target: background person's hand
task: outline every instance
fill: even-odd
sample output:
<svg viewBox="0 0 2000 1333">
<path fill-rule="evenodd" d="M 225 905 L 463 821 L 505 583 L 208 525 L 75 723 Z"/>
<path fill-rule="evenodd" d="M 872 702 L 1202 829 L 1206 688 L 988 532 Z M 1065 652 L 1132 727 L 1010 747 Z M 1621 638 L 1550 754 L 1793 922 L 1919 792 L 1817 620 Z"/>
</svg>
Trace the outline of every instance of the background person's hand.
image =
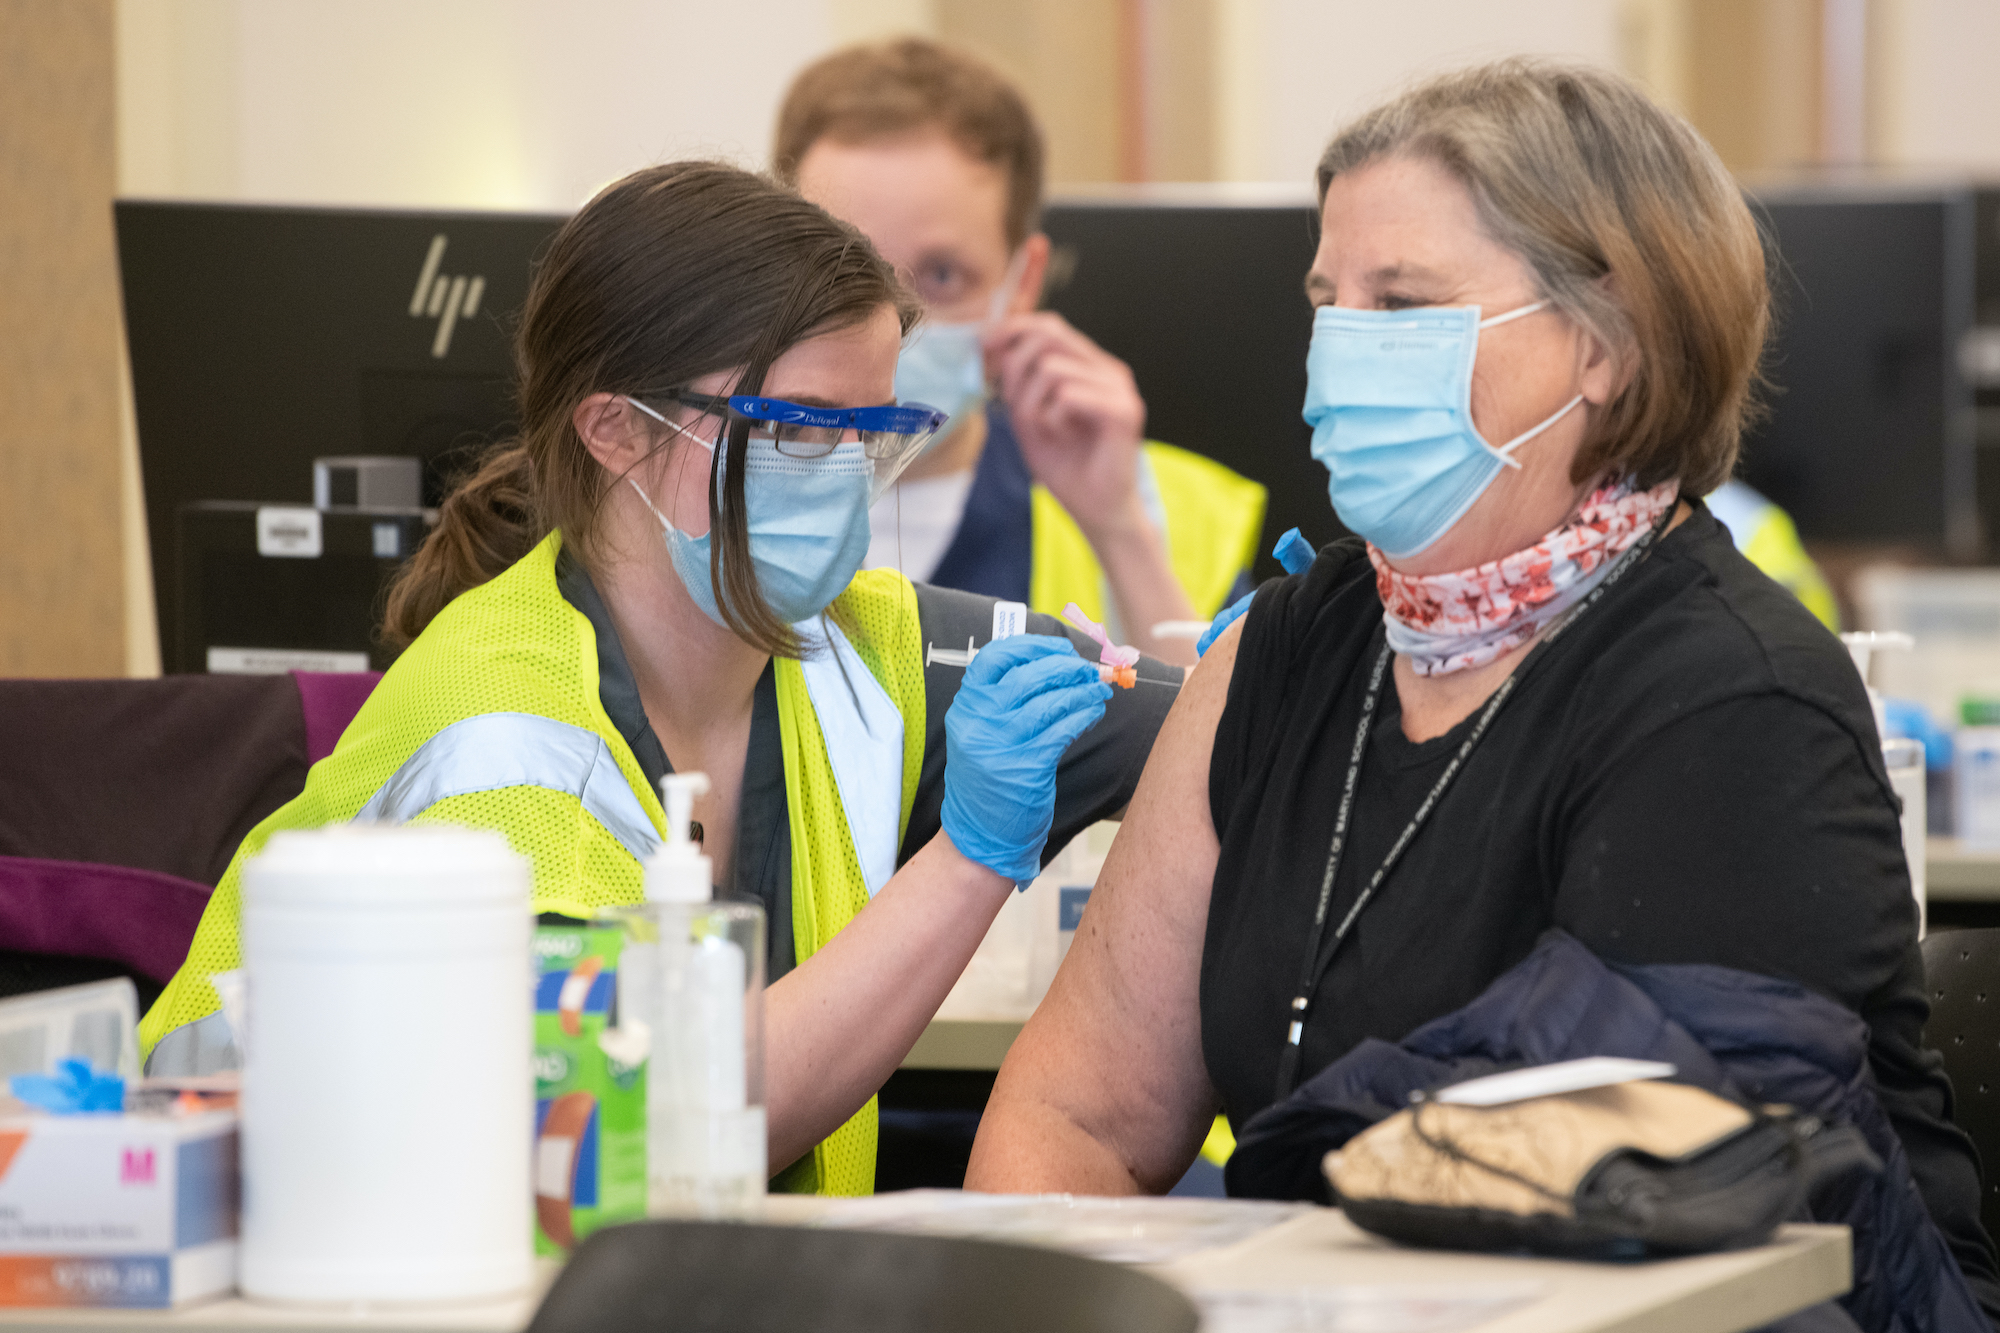
<svg viewBox="0 0 2000 1333">
<path fill-rule="evenodd" d="M 947 762 L 941 819 L 944 832 L 964 856 L 1024 886 L 1039 874 L 1041 853 L 1052 825 L 1057 763 L 1069 744 L 1101 718 L 1112 691 L 1066 638 L 1029 634 L 989 643 L 976 654 L 946 717 Z"/>
<path fill-rule="evenodd" d="M 1144 517 L 1139 498 L 1137 469 L 1146 409 L 1129 367 L 1053 312 L 1011 315 L 995 324 L 984 339 L 988 376 L 996 382 L 1030 473 L 1047 488 L 1093 540 Z"/>
</svg>

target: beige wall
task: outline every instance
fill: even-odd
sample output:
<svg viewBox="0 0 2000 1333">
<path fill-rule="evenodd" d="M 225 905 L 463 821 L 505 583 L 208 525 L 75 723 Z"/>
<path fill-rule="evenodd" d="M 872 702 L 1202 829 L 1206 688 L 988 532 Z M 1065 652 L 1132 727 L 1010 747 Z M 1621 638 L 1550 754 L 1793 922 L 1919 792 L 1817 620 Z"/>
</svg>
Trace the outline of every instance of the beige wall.
<svg viewBox="0 0 2000 1333">
<path fill-rule="evenodd" d="M 1326 140 L 1340 124 L 1416 79 L 1466 63 L 1513 54 L 1554 55 L 1616 66 L 1619 56 L 1619 0 L 1337 0 L 1223 0 L 1218 52 L 1225 62 L 1220 179 L 1307 182 Z"/>
<path fill-rule="evenodd" d="M 1305 181 L 1320 147 L 1338 124 L 1410 80 L 1463 63 L 1510 54 L 1547 54 L 1629 69 L 1708 132 L 1728 160 L 1751 168 L 1794 164 L 1817 157 L 1819 145 L 1819 13 L 1824 0 L 1505 0 L 1217 0 L 1218 176 L 1223 179 Z M 2000 175 L 2000 5 L 1996 0 L 1866 0 L 1868 43 L 1866 138 L 1869 159 L 1885 165 L 1958 168 Z"/>
<path fill-rule="evenodd" d="M 2000 176 L 2000 4 L 1992 0 L 1873 0 L 1883 14 L 1873 26 L 1880 47 L 1875 69 L 1882 104 L 1871 120 L 1872 138 L 1885 160 L 1916 166 L 1968 167 Z"/>
<path fill-rule="evenodd" d="M 1056 183 L 1120 180 L 1125 174 L 1121 162 L 1121 111 L 1121 0 L 934 0 L 935 30 L 942 37 L 972 49 L 998 65 L 1021 85 L 1049 127 L 1049 176 Z"/>
<path fill-rule="evenodd" d="M 571 209 L 600 185 L 641 165 L 669 157 L 703 154 L 761 163 L 775 106 L 791 73 L 843 35 L 894 24 L 919 6 L 887 0 L 735 0 L 727 5 L 663 0 L 383 0 L 122 0 L 123 188 L 143 194 L 329 204 Z"/>
<path fill-rule="evenodd" d="M 125 666 L 119 507 L 120 326 L 112 262 L 114 23 L 112 0 L 0 0 L 0 500 L 0 675 L 116 675 Z"/>
</svg>

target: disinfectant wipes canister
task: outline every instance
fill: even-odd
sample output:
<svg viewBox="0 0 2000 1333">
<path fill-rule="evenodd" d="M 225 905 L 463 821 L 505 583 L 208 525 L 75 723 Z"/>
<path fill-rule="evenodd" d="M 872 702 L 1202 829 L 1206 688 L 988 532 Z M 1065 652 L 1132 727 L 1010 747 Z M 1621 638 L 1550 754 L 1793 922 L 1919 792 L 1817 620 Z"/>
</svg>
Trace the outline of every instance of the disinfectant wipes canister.
<svg viewBox="0 0 2000 1333">
<path fill-rule="evenodd" d="M 244 870 L 242 940 L 248 1012 L 242 1103 L 243 1201 L 240 1286 L 251 1298 L 316 1303 L 468 1301 L 518 1292 L 532 1281 L 528 1150 L 533 1123 L 530 865 L 496 832 L 440 827 L 349 827 L 277 833 Z"/>
</svg>

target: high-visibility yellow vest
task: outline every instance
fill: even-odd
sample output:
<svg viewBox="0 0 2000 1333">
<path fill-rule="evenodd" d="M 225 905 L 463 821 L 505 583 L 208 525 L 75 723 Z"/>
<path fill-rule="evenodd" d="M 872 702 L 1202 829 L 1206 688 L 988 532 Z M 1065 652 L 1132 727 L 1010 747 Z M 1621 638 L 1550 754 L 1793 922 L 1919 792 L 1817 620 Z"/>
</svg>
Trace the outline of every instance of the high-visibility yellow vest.
<svg viewBox="0 0 2000 1333">
<path fill-rule="evenodd" d="M 1149 441 L 1142 447 L 1142 484 L 1150 484 L 1158 498 L 1171 566 L 1199 617 L 1208 618 L 1219 612 L 1241 573 L 1254 561 L 1267 500 L 1266 488 L 1205 457 L 1170 445 Z M 1035 610 L 1058 616 L 1067 602 L 1074 601 L 1093 621 L 1106 621 L 1108 596 L 1103 570 L 1079 526 L 1047 489 L 1037 483 L 1031 491 L 1032 557 L 1029 604 Z"/>
<path fill-rule="evenodd" d="M 248 834 L 208 904 L 184 964 L 140 1025 L 141 1057 L 150 1061 L 164 1045 L 183 1067 L 190 1051 L 217 1043 L 219 1000 L 208 978 L 239 965 L 238 921 L 241 868 L 275 832 L 365 819 L 496 828 L 533 864 L 534 910 L 581 916 L 642 899 L 642 859 L 658 846 L 666 820 L 657 794 L 602 705 L 595 629 L 558 590 L 555 571 L 560 535 L 552 534 L 512 568 L 454 600 L 388 671 L 329 757 L 312 767 L 304 791 Z M 801 662 L 780 660 L 776 675 L 792 843 L 792 910 L 796 956 L 802 963 L 865 906 L 869 895 L 823 725 Z M 862 572 L 837 601 L 830 617 L 902 720 L 899 813 L 872 811 L 875 851 L 905 832 L 921 767 L 925 730 L 921 635 L 914 590 L 895 570 Z M 877 1131 L 872 1101 L 784 1175 L 785 1183 L 825 1193 L 872 1193 Z"/>
</svg>

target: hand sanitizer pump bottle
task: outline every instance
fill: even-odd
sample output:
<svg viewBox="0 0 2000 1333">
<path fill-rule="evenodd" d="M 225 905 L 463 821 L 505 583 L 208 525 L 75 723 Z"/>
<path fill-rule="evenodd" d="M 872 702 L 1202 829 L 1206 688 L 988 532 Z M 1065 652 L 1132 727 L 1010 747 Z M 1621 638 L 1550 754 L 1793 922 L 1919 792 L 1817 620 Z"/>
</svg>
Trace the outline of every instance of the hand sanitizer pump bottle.
<svg viewBox="0 0 2000 1333">
<path fill-rule="evenodd" d="M 1900 632 L 1852 632 L 1839 635 L 1857 668 L 1869 698 L 1891 786 L 1902 800 L 1901 834 L 1913 892 L 1917 904 L 1920 939 L 1925 932 L 1927 908 L 1927 771 L 1923 743 L 1913 739 L 1887 737 L 1883 696 L 1870 682 L 1870 670 L 1873 652 L 1884 649 L 1910 650 L 1915 646 L 1912 637 Z"/>
<path fill-rule="evenodd" d="M 643 1025 L 648 1048 L 647 1093 L 648 1216 L 741 1217 L 756 1210 L 766 1192 L 768 1173 L 763 1081 L 762 1000 L 765 970 L 764 912 L 756 905 L 712 901 L 712 863 L 691 836 L 692 801 L 709 788 L 705 774 L 670 774 L 662 783 L 669 838 L 644 865 L 645 906 L 627 910 L 626 971 L 632 983 L 629 1007 L 621 994 L 621 1025 Z"/>
</svg>

